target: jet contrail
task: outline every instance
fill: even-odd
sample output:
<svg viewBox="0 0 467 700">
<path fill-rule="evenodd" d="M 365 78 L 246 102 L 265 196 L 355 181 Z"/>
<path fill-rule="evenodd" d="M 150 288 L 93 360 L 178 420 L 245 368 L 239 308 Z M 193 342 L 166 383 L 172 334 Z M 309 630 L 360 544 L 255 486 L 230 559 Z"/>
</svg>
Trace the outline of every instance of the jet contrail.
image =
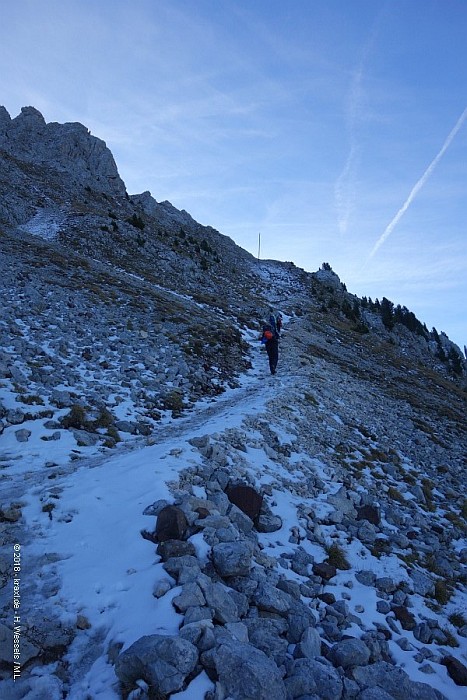
<svg viewBox="0 0 467 700">
<path fill-rule="evenodd" d="M 462 126 L 467 117 L 467 107 L 462 114 L 446 139 L 440 151 L 429 165 L 421 177 L 414 186 L 403 205 L 399 210 L 376 243 L 369 255 L 371 259 L 386 240 L 392 232 L 412 202 L 426 182 L 441 159 Z"/>
</svg>

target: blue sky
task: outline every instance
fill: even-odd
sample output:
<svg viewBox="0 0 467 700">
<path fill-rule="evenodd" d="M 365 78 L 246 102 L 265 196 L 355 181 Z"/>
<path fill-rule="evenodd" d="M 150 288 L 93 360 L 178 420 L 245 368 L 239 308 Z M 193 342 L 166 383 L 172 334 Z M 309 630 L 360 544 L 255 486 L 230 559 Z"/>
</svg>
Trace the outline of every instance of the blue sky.
<svg viewBox="0 0 467 700">
<path fill-rule="evenodd" d="M 25 104 L 37 107 L 48 121 L 80 121 L 108 143 L 130 194 L 149 190 L 158 201 L 167 199 L 202 223 L 211 225 L 256 255 L 260 232 L 263 257 L 292 261 L 312 272 L 328 261 L 351 292 L 380 299 L 384 296 L 411 309 L 423 323 L 447 333 L 462 348 L 467 341 L 467 73 L 467 1 L 458 0 L 25 0 L 15 3 L 0 1 L 0 101 L 14 118 Z"/>
</svg>

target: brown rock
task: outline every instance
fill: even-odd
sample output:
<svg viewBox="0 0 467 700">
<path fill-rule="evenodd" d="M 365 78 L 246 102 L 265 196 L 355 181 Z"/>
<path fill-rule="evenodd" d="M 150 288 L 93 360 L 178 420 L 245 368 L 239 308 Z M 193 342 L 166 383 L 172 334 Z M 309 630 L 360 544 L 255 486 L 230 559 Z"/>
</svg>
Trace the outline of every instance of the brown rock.
<svg viewBox="0 0 467 700">
<path fill-rule="evenodd" d="M 396 619 L 400 622 L 403 629 L 408 630 L 413 630 L 416 625 L 416 621 L 414 615 L 404 606 L 393 606 L 392 609 L 395 615 Z"/>
<path fill-rule="evenodd" d="M 91 628 L 91 624 L 88 619 L 84 616 L 80 614 L 77 617 L 76 627 L 81 630 L 86 630 Z"/>
<path fill-rule="evenodd" d="M 22 517 L 22 512 L 20 506 L 12 504 L 8 507 L 4 509 L 0 509 L 0 522 L 17 522 Z"/>
<path fill-rule="evenodd" d="M 173 505 L 169 505 L 162 509 L 157 517 L 156 530 L 156 537 L 159 542 L 163 542 L 169 540 L 182 540 L 186 539 L 188 527 L 188 522 L 185 515 L 181 509 Z"/>
<path fill-rule="evenodd" d="M 325 562 L 320 563 L 314 563 L 312 569 L 314 574 L 320 577 L 324 580 L 327 581 L 336 576 L 337 572 L 336 567 L 332 565 Z"/>
<path fill-rule="evenodd" d="M 443 659 L 442 663 L 446 666 L 448 674 L 452 679 L 456 685 L 463 686 L 467 686 L 467 667 L 461 663 L 458 659 L 452 656 L 448 656 Z"/>
<path fill-rule="evenodd" d="M 236 484 L 238 485 L 228 486 L 225 492 L 230 502 L 234 504 L 254 522 L 259 516 L 262 504 L 263 496 L 256 491 L 253 487 L 242 484 Z"/>
<path fill-rule="evenodd" d="M 379 525 L 381 520 L 380 511 L 376 506 L 370 505 L 365 505 L 358 509 L 357 514 L 357 520 L 365 520 L 374 525 Z"/>
<path fill-rule="evenodd" d="M 179 540 L 165 540 L 167 541 L 160 542 L 156 551 L 160 555 L 163 562 L 165 562 L 171 558 L 185 556 L 196 556 L 196 550 L 193 544 L 190 542 Z"/>
</svg>

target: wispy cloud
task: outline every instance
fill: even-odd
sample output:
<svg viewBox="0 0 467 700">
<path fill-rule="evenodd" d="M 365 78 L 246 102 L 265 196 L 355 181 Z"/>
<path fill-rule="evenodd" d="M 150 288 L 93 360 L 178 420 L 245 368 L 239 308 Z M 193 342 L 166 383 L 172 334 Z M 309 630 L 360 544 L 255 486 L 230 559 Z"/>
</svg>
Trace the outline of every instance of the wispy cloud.
<svg viewBox="0 0 467 700">
<path fill-rule="evenodd" d="M 347 127 L 349 138 L 349 152 L 343 169 L 336 181 L 334 190 L 339 230 L 343 235 L 347 232 L 351 216 L 355 206 L 356 192 L 356 180 L 359 162 L 360 150 L 358 142 L 358 127 L 364 116 L 364 101 L 365 95 L 363 87 L 364 76 L 369 57 L 376 41 L 383 14 L 381 11 L 376 20 L 369 37 L 363 47 L 359 63 L 352 76 L 346 110 Z"/>
<path fill-rule="evenodd" d="M 355 139 L 351 139 L 350 151 L 344 167 L 335 184 L 335 197 L 338 215 L 338 224 L 341 234 L 345 234 L 348 229 L 350 219 L 355 206 L 356 188 L 355 180 L 356 176 L 359 152 Z"/>
<path fill-rule="evenodd" d="M 355 179 L 357 170 L 359 151 L 357 140 L 357 128 L 361 109 L 362 91 L 363 67 L 363 58 L 359 66 L 352 79 L 347 109 L 347 120 L 350 146 L 348 155 L 343 169 L 336 181 L 335 186 L 335 197 L 339 229 L 342 234 L 346 233 L 351 215 L 354 207 L 355 195 L 356 190 L 355 185 Z"/>
<path fill-rule="evenodd" d="M 388 225 L 383 233 L 378 240 L 369 254 L 369 258 L 372 258 L 391 234 L 417 195 L 423 187 L 433 172 L 439 162 L 447 150 L 464 123 L 467 117 L 467 109 L 466 107 L 446 139 L 441 149 L 426 169 L 423 174 L 413 187 L 404 203 Z"/>
</svg>

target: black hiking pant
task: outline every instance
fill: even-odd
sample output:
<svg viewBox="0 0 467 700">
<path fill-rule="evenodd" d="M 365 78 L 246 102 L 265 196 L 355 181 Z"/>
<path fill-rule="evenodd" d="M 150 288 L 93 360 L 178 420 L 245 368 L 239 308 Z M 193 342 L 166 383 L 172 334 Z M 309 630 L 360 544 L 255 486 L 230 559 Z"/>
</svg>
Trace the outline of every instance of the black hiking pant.
<svg viewBox="0 0 467 700">
<path fill-rule="evenodd" d="M 268 355 L 269 363 L 271 374 L 275 374 L 278 362 L 278 345 L 279 347 L 278 338 L 273 338 L 266 342 L 266 350 Z"/>
</svg>

